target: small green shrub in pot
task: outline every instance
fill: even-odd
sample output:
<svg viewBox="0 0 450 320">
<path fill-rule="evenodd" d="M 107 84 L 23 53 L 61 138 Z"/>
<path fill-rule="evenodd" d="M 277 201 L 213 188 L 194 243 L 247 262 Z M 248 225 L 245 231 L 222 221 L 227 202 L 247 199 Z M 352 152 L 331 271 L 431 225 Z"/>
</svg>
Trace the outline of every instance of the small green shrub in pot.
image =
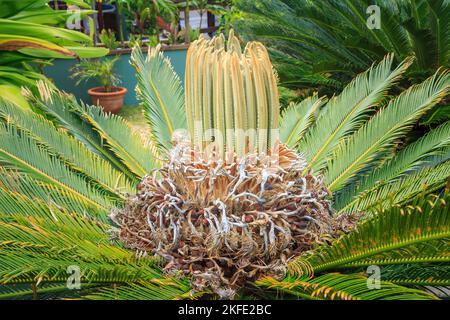
<svg viewBox="0 0 450 320">
<path fill-rule="evenodd" d="M 120 82 L 120 79 L 113 69 L 115 64 L 119 60 L 119 55 L 111 59 L 107 59 L 83 60 L 74 67 L 72 69 L 72 78 L 77 78 L 77 85 L 83 82 L 93 79 L 97 80 L 101 86 L 92 88 L 88 90 L 88 94 L 91 96 L 93 104 L 99 105 L 107 112 L 118 113 L 123 105 L 123 102 L 127 89 L 119 86 Z"/>
</svg>

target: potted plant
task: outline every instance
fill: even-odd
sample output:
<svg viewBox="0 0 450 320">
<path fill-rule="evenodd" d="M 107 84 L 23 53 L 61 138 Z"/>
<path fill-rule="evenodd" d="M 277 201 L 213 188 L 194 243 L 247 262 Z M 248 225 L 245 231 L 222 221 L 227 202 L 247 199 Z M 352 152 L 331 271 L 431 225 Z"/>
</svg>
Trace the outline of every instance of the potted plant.
<svg viewBox="0 0 450 320">
<path fill-rule="evenodd" d="M 116 58 L 99 60 L 100 59 L 90 60 L 83 60 L 72 69 L 72 78 L 78 78 L 77 85 L 84 81 L 87 81 L 91 79 L 96 79 L 102 86 L 92 88 L 88 90 L 88 94 L 91 96 L 93 104 L 99 105 L 106 111 L 114 114 L 118 113 L 123 105 L 124 97 L 128 89 L 118 86 L 120 80 L 118 76 L 114 73 L 113 68 L 119 57 L 119 56 L 114 57 Z"/>
</svg>

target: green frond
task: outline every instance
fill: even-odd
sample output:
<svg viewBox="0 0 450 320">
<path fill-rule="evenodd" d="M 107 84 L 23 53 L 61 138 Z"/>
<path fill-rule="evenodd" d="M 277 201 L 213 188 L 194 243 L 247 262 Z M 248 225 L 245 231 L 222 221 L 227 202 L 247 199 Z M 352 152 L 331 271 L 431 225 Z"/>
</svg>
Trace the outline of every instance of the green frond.
<svg viewBox="0 0 450 320">
<path fill-rule="evenodd" d="M 0 124 L 0 162 L 4 166 L 11 169 L 18 170 L 46 183 L 51 184 L 70 193 L 74 196 L 97 208 L 99 210 L 107 212 L 113 205 L 109 197 L 98 191 L 93 187 L 83 178 L 73 172 L 59 159 L 53 155 L 47 153 L 45 149 L 37 144 L 28 133 L 19 131 L 15 128 L 9 125 Z"/>
<path fill-rule="evenodd" d="M 32 299 L 35 293 L 31 285 L 25 284 L 27 285 L 0 285 L 0 300 L 27 299 Z M 42 287 L 40 290 L 40 294 L 45 294 L 51 292 L 58 292 L 62 290 L 67 289 L 67 285 L 51 284 L 48 286 Z"/>
<path fill-rule="evenodd" d="M 386 266 L 381 268 L 381 276 L 383 279 L 396 284 L 408 286 L 414 285 L 415 286 L 450 286 L 450 279 L 448 276 L 450 273 L 450 265 L 446 264 L 414 264 L 410 265 L 398 265 Z"/>
<path fill-rule="evenodd" d="M 367 119 L 367 115 L 377 106 L 387 91 L 402 75 L 412 62 L 411 58 L 406 60 L 393 71 L 391 71 L 393 56 L 389 55 L 376 66 L 374 66 L 367 71 L 357 76 L 343 91 L 340 95 L 331 99 L 324 107 L 314 126 L 305 135 L 303 139 L 299 142 L 298 149 L 300 152 L 304 153 L 308 161 L 308 166 L 306 170 L 312 169 L 315 171 L 320 171 L 325 167 L 327 162 L 333 151 L 343 139 L 361 127 Z"/>
<path fill-rule="evenodd" d="M 26 196 L 16 191 L 2 190 L 0 197 L 0 214 L 15 214 L 27 212 L 31 212 L 37 217 L 45 215 L 52 206 L 52 204 L 48 203 L 41 199 L 33 199 Z M 58 207 L 55 203 L 52 207 Z"/>
<path fill-rule="evenodd" d="M 46 183 L 33 178 L 26 174 L 15 171 L 8 170 L 0 166 L 0 189 L 3 196 L 7 197 L 9 193 L 21 194 L 34 201 L 35 199 L 43 201 L 50 205 L 51 204 L 67 210 L 71 212 L 75 212 L 81 214 L 89 213 L 100 218 L 105 217 L 105 212 L 90 204 L 70 192 L 60 188 L 52 184 Z M 8 201 L 0 203 L 3 209 L 6 205 L 10 207 L 10 212 L 17 212 L 17 208 L 22 208 L 16 202 L 12 202 L 8 200 Z"/>
<path fill-rule="evenodd" d="M 136 70 L 137 84 L 136 91 L 138 98 L 144 106 L 145 115 L 151 127 L 151 136 L 161 151 L 171 149 L 172 136 L 175 130 L 180 129 L 187 129 L 186 116 L 184 106 L 184 91 L 180 79 L 174 71 L 169 59 L 164 57 L 163 53 L 160 50 L 160 45 L 155 48 L 149 48 L 148 55 L 145 57 L 140 48 L 136 47 L 132 50 L 131 61 Z"/>
<path fill-rule="evenodd" d="M 362 223 L 353 231 L 345 235 L 331 245 L 324 245 L 304 256 L 301 256 L 289 264 L 291 273 L 300 274 L 316 274 L 320 272 L 338 269 L 375 265 L 408 264 L 438 262 L 450 262 L 450 257 L 447 252 L 450 244 L 450 195 L 441 198 L 429 197 L 406 206 L 395 206 L 381 212 Z"/>
<path fill-rule="evenodd" d="M 102 137 L 103 141 L 106 145 L 122 162 L 125 166 L 139 178 L 149 173 L 155 166 L 155 162 L 149 146 L 145 144 L 142 137 L 130 127 L 130 126 L 124 119 L 119 116 L 111 114 L 106 114 L 100 107 L 94 106 L 84 106 L 80 111 L 83 118 L 92 125 L 94 130 Z"/>
<path fill-rule="evenodd" d="M 319 110 L 323 105 L 326 102 L 324 98 L 320 98 L 316 95 L 305 99 L 297 104 L 291 104 L 283 113 L 281 117 L 280 128 L 280 141 L 292 148 L 296 147 L 299 140 L 301 140 L 305 133 L 313 124 L 319 113 Z"/>
<path fill-rule="evenodd" d="M 2 230 L 2 242 L 3 250 L 4 254 L 18 245 L 17 249 L 26 251 L 29 248 L 42 248 L 47 245 L 57 247 L 58 243 L 64 246 L 72 247 L 86 240 L 95 241 L 106 244 L 107 236 L 106 232 L 109 226 L 99 219 L 98 220 L 90 216 L 86 213 L 82 214 L 78 214 L 70 212 L 53 204 L 49 204 L 42 200 L 36 199 L 31 199 L 17 192 L 2 193 L 0 212 L 0 223 L 4 223 Z M 46 254 L 50 257 L 58 255 L 57 252 L 51 251 Z M 58 233 L 70 232 L 63 236 Z M 80 248 L 81 251 L 87 248 Z M 74 241 L 70 245 L 70 240 Z M 65 255 L 61 253 L 61 258 Z M 56 237 L 59 239 L 54 242 Z M 14 238 L 12 235 L 18 235 Z"/>
<path fill-rule="evenodd" d="M 381 281 L 379 289 L 368 287 L 368 278 L 360 274 L 348 274 L 331 273 L 311 279 L 306 277 L 295 278 L 293 277 L 288 277 L 280 281 L 267 277 L 257 281 L 257 285 L 266 287 L 270 289 L 283 291 L 297 296 L 301 298 L 316 300 L 321 300 L 325 299 L 330 300 L 433 300 L 437 299 L 434 295 L 418 290 L 405 287 L 385 281 Z"/>
<path fill-rule="evenodd" d="M 339 210 L 346 207 L 350 207 L 357 199 L 358 194 L 379 188 L 383 185 L 403 177 L 413 172 L 420 170 L 423 166 L 428 165 L 435 157 L 444 155 L 450 151 L 450 121 L 449 121 L 432 130 L 416 141 L 408 145 L 400 151 L 392 158 L 381 165 L 359 181 L 345 188 L 340 190 L 341 191 L 334 195 L 334 209 Z"/>
<path fill-rule="evenodd" d="M 40 252 L 41 246 L 35 248 L 31 248 L 22 251 L 20 255 L 7 252 L 0 254 L 1 259 L 4 264 L 0 269 L 1 280 L 0 285 L 7 284 L 11 285 L 16 284 L 26 284 L 67 283 L 70 273 L 70 268 L 77 267 L 80 271 L 80 285 L 99 284 L 104 287 L 113 284 L 118 284 L 133 283 L 141 281 L 147 281 L 157 278 L 164 278 L 158 267 L 145 262 L 132 261 L 128 262 L 116 259 L 115 261 L 101 261 L 85 260 L 93 257 L 74 256 L 71 261 L 69 257 L 59 258 L 56 256 L 47 257 L 45 252 Z M 109 249 L 101 245 L 99 249 Z M 45 250 L 53 249 L 51 247 L 46 247 Z M 59 248 L 57 252 L 65 252 Z M 97 251 L 96 256 L 102 253 Z M 4 227 L 0 223 L 0 228 Z M 93 249 L 91 245 L 88 249 Z"/>
<path fill-rule="evenodd" d="M 74 266 L 79 268 L 82 287 L 90 285 L 96 285 L 100 288 L 107 288 L 113 285 L 150 283 L 164 287 L 172 283 L 185 284 L 178 288 L 180 293 L 185 293 L 190 290 L 186 285 L 184 280 L 171 280 L 164 277 L 159 269 L 159 261 L 153 258 L 136 256 L 134 252 L 119 247 L 117 242 L 110 240 L 107 232 L 110 226 L 94 218 L 64 211 L 54 206 L 47 205 L 43 202 L 27 200 L 22 194 L 12 194 L 10 199 L 16 206 L 18 213 L 0 211 L 0 258 L 2 262 L 0 266 L 0 284 L 7 285 L 33 284 L 36 288 L 39 296 L 41 287 L 49 288 L 43 284 L 59 284 L 68 282 L 68 267 Z M 54 290 L 59 290 L 59 294 L 64 294 L 71 290 L 55 287 Z M 42 293 L 46 293 L 49 289 L 44 289 Z"/>
<path fill-rule="evenodd" d="M 88 123 L 81 115 L 85 107 L 79 104 L 74 97 L 51 89 L 42 82 L 38 84 L 40 96 L 28 95 L 30 100 L 36 113 L 42 113 L 58 127 L 66 131 L 86 146 L 90 151 L 95 153 L 111 163 L 114 167 L 120 171 L 136 184 L 139 181 L 135 174 L 129 170 L 115 154 L 107 148 L 105 148 L 105 142 L 101 135 L 96 131 L 92 124 Z M 131 129 L 126 130 L 129 133 Z"/>
<path fill-rule="evenodd" d="M 353 200 L 339 210 L 338 214 L 365 211 L 374 211 L 380 209 L 385 209 L 395 204 L 402 204 L 407 202 L 422 193 L 428 194 L 440 189 L 446 185 L 448 177 L 450 177 L 450 161 L 446 161 L 433 167 L 426 167 L 416 172 L 394 181 L 385 183 L 360 194 Z"/>
<path fill-rule="evenodd" d="M 84 145 L 61 129 L 56 128 L 53 123 L 45 119 L 43 116 L 30 111 L 24 111 L 12 105 L 2 103 L 0 106 L 0 116 L 6 123 L 11 124 L 18 128 L 22 131 L 26 131 L 32 139 L 47 149 L 49 153 L 56 155 L 66 163 L 71 169 L 84 175 L 95 185 L 120 199 L 125 199 L 122 194 L 134 192 L 136 185 L 131 182 L 124 174 L 113 168 L 111 164 L 96 154 L 87 149 Z"/>
<path fill-rule="evenodd" d="M 149 281 L 143 281 L 126 285 L 118 286 L 110 288 L 105 288 L 91 294 L 86 295 L 84 298 L 92 300 L 176 300 L 195 297 L 190 295 L 190 288 L 187 282 L 178 280 L 174 278 L 164 278 L 162 279 L 156 279 Z"/>
<path fill-rule="evenodd" d="M 443 73 L 438 73 L 421 84 L 412 87 L 405 91 L 395 99 L 391 100 L 387 107 L 381 110 L 354 134 L 341 143 L 335 150 L 325 172 L 325 180 L 329 189 L 333 192 L 339 190 L 347 184 L 352 182 L 355 175 L 363 171 L 371 170 L 377 162 L 377 160 L 389 155 L 390 148 L 395 142 L 409 132 L 417 119 L 447 95 L 450 84 L 450 73 L 445 72 Z"/>
<path fill-rule="evenodd" d="M 101 283 L 86 283 L 80 284 L 80 288 L 68 290 L 67 283 L 43 283 L 38 286 L 34 284 L 29 284 L 0 285 L 0 300 L 31 300 L 35 299 L 44 300 L 67 299 L 79 299 L 86 295 L 101 289 L 105 287 L 105 284 Z"/>
</svg>

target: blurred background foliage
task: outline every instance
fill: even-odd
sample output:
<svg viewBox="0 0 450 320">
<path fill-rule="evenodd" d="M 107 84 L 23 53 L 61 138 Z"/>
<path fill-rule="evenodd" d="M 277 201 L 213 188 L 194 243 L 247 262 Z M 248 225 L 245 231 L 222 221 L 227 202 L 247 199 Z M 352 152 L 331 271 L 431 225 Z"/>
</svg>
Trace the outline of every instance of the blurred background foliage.
<svg viewBox="0 0 450 320">
<path fill-rule="evenodd" d="M 372 65 L 374 61 L 380 61 L 388 53 L 394 53 L 397 64 L 408 56 L 415 56 L 415 61 L 404 80 L 398 84 L 399 90 L 421 81 L 430 76 L 441 66 L 449 67 L 450 53 L 450 0 L 314 0 L 234 0 L 234 11 L 231 15 L 232 24 L 245 41 L 252 40 L 262 41 L 270 50 L 271 56 L 280 77 L 280 85 L 293 90 L 301 96 L 307 96 L 314 91 L 329 95 L 338 90 L 357 74 L 365 70 Z M 374 4 L 380 7 L 380 29 L 368 29 L 367 21 L 373 13 L 366 8 Z M 424 122 L 430 124 L 443 119 L 450 109 L 446 108 L 434 113 Z"/>
<path fill-rule="evenodd" d="M 93 48 L 91 36 L 65 28 L 68 21 L 76 23 L 75 19 L 81 19 L 93 12 L 85 1 L 79 0 L 65 1 L 68 5 L 72 4 L 81 9 L 75 13 L 69 10 L 62 10 L 58 11 L 51 8 L 46 0 L 8 0 L 0 2 L 0 96 L 20 107 L 27 108 L 28 104 L 19 91 L 21 87 L 26 86 L 35 92 L 37 79 L 47 81 L 40 71 L 40 67 L 50 63 L 54 59 L 73 59 L 99 57 L 105 55 L 109 50 L 102 48 Z"/>
</svg>

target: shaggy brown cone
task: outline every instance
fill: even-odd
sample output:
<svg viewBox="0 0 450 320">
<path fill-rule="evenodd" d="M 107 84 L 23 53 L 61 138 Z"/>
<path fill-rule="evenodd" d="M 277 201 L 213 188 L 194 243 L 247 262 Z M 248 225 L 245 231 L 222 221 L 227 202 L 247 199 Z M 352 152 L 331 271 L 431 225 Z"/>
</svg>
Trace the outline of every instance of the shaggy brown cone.
<svg viewBox="0 0 450 320">
<path fill-rule="evenodd" d="M 213 160 L 206 161 L 201 157 L 196 157 L 190 146 L 179 144 L 172 151 L 169 162 L 161 168 L 144 177 L 137 195 L 130 198 L 126 208 L 113 212 L 112 219 L 120 225 L 120 237 L 128 248 L 146 251 L 169 260 L 165 270 L 169 272 L 179 272 L 191 276 L 192 287 L 196 291 L 211 289 L 223 297 L 231 297 L 236 289 L 246 281 L 265 275 L 281 277 L 285 274 L 289 259 L 311 249 L 318 244 L 331 241 L 354 226 L 356 218 L 347 216 L 333 217 L 328 198 L 329 194 L 321 179 L 310 174 L 302 176 L 305 160 L 282 144 L 279 148 L 279 157 L 247 155 L 244 159 L 229 164 Z"/>
</svg>

